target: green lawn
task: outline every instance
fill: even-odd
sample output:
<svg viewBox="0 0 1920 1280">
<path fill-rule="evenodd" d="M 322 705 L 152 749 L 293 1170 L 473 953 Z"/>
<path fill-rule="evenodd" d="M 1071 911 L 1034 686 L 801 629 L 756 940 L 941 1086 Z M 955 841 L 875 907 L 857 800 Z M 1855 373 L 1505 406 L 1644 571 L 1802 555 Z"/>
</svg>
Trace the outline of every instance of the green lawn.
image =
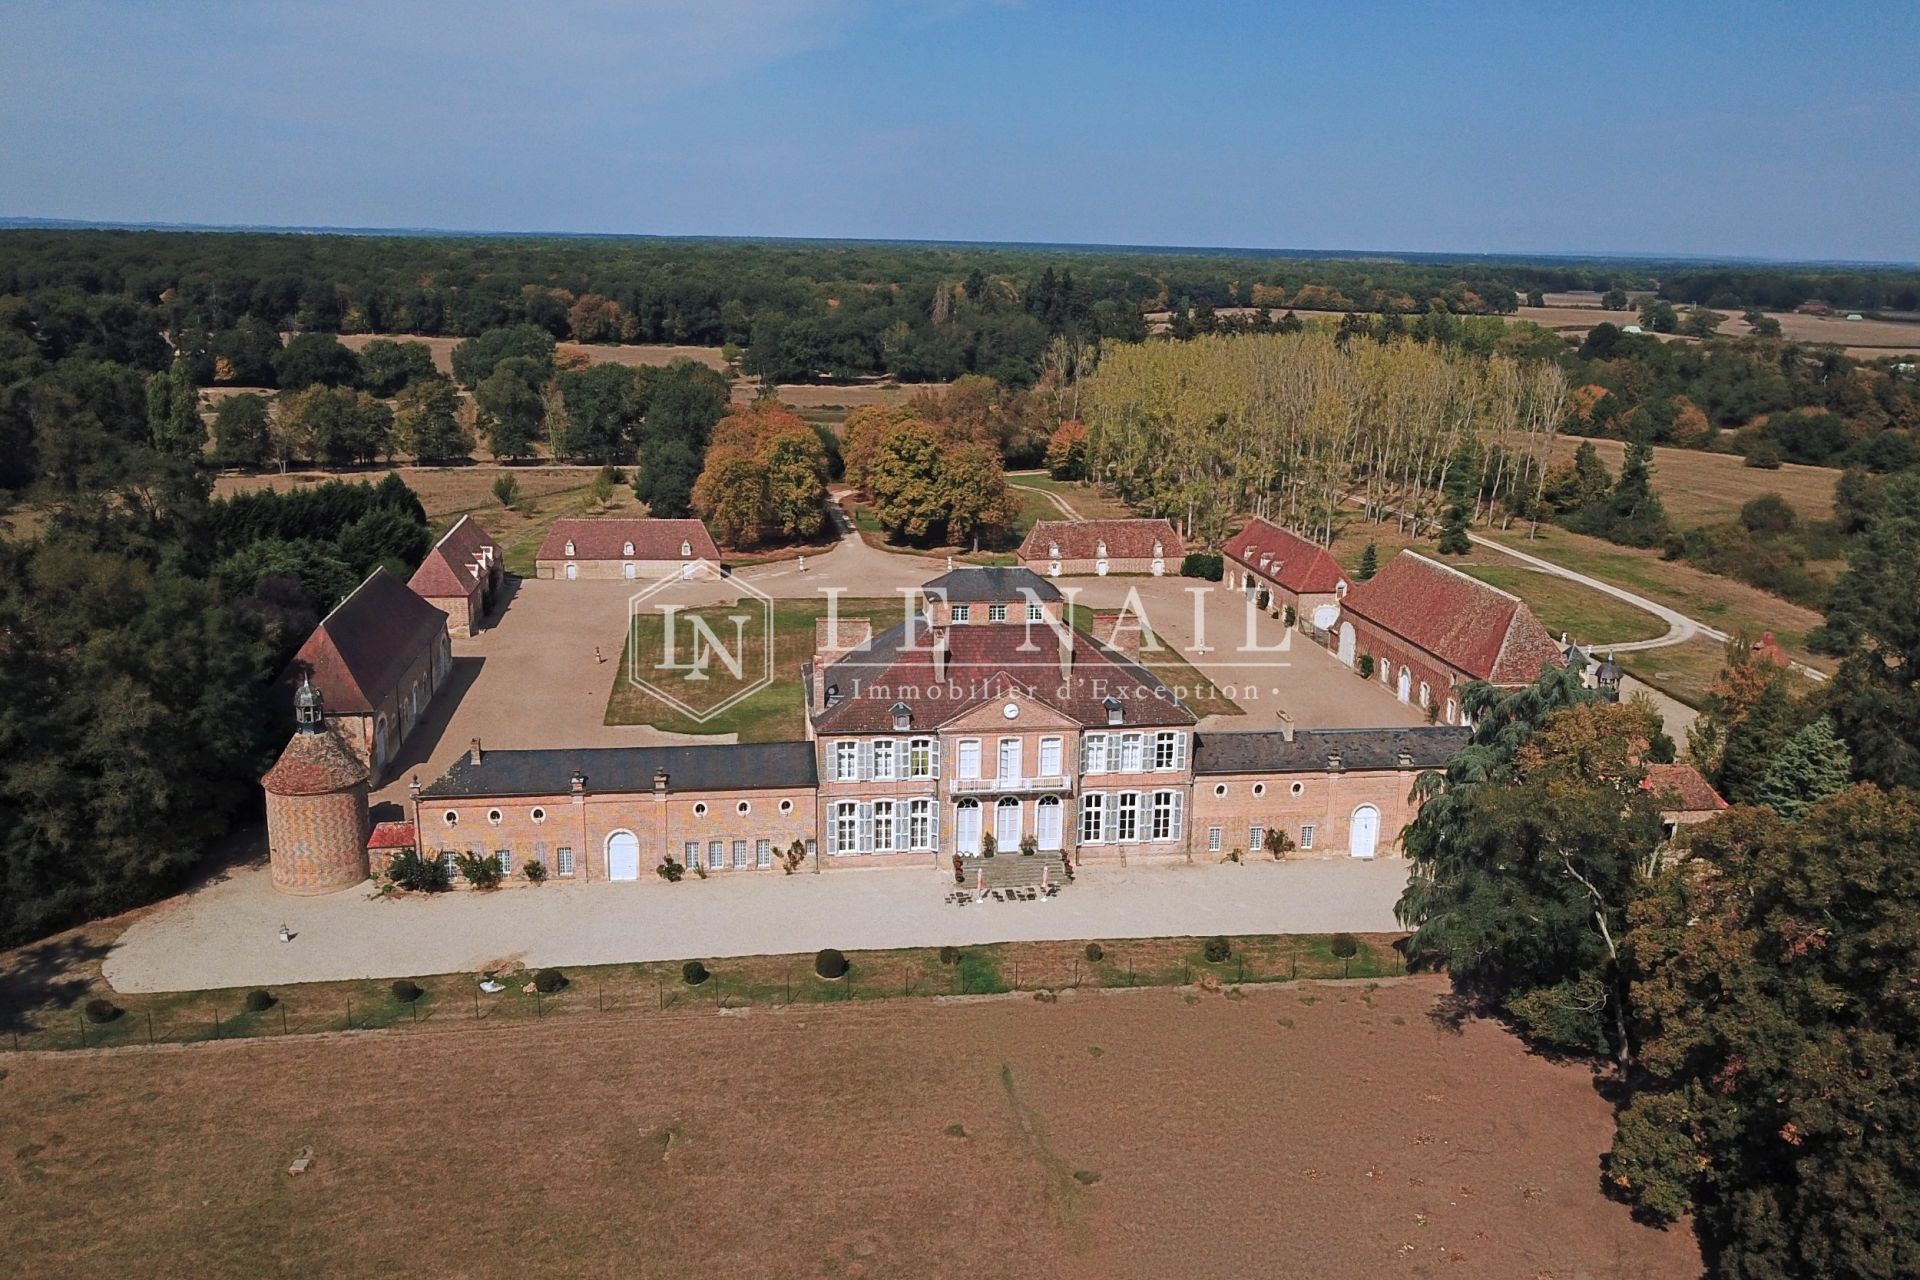
<svg viewBox="0 0 1920 1280">
<path fill-rule="evenodd" d="M 1564 633 L 1583 645 L 1600 646 L 1654 638 L 1667 632 L 1666 624 L 1652 614 L 1583 585 L 1527 567 L 1504 563 L 1460 564 L 1461 571 L 1522 598 L 1555 639 Z"/>
</svg>

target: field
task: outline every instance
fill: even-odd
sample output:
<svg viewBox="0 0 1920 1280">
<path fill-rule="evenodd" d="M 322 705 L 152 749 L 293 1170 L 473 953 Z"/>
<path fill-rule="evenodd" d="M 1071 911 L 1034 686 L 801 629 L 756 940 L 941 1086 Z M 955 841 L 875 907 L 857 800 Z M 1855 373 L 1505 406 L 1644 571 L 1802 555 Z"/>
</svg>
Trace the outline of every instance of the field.
<svg viewBox="0 0 1920 1280">
<path fill-rule="evenodd" d="M 1747 467 L 1737 455 L 1655 446 L 1653 483 L 1674 526 L 1682 530 L 1736 519 L 1744 502 L 1763 493 L 1777 493 L 1793 505 L 1804 523 L 1831 519 L 1834 491 L 1841 472 L 1834 469 L 1788 463 L 1773 471 Z M 1624 458 L 1625 442 L 1596 438 L 1590 441 L 1611 473 L 1617 477 Z M 1569 460 L 1586 438 L 1562 435 L 1553 442 L 1553 461 Z"/>
<path fill-rule="evenodd" d="M 1243 998 L 1167 991 L 960 1003 L 883 1002 L 791 1013 L 640 1019 L 610 1015 L 524 1026 L 242 1042 L 186 1049 L 9 1057 L 4 1087 L 13 1124 L 0 1163 L 10 1205 L 0 1242 L 15 1276 L 430 1274 L 434 1275 L 1143 1277 L 1231 1275 L 1692 1277 L 1701 1266 L 1689 1232 L 1643 1228 L 1599 1190 L 1611 1114 L 1587 1069 L 1534 1058 L 1497 1026 L 1471 1020 L 1456 1031 L 1432 1017 L 1441 983 L 1418 979 L 1371 988 L 1355 983 L 1257 989 Z M 289 1178 L 287 1163 L 310 1147 L 312 1170 Z"/>
<path fill-rule="evenodd" d="M 694 359 L 724 373 L 727 367 L 719 348 L 711 347 L 658 344 L 583 344 L 563 342 L 556 345 L 556 351 L 561 357 L 582 356 L 591 364 L 614 363 L 630 366 L 663 366 L 681 358 Z M 338 338 L 342 344 L 357 351 L 376 339 L 421 343 L 431 348 L 436 369 L 450 376 L 452 372 L 451 353 L 465 339 L 451 336 L 422 336 L 399 334 L 341 334 Z"/>
</svg>

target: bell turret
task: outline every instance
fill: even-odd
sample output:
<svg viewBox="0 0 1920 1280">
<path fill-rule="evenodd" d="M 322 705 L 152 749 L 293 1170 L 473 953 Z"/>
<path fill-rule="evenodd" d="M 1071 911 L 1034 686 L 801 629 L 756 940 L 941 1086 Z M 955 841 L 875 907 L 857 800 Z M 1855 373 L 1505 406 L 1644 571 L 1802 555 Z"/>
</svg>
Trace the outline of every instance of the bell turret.
<svg viewBox="0 0 1920 1280">
<path fill-rule="evenodd" d="M 294 702 L 298 731 L 302 733 L 317 733 L 325 730 L 323 699 L 320 690 L 312 685 L 311 680 L 307 677 L 295 693 Z"/>
</svg>

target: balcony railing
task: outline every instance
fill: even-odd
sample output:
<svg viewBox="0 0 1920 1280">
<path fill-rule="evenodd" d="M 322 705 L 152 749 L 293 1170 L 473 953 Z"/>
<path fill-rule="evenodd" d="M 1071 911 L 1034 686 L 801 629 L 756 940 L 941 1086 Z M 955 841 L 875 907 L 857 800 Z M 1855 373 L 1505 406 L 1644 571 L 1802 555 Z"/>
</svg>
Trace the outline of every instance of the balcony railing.
<svg viewBox="0 0 1920 1280">
<path fill-rule="evenodd" d="M 1064 775 L 1007 776 L 996 775 L 980 778 L 952 778 L 949 791 L 953 794 L 1007 794 L 1045 792 L 1066 792 L 1072 789 L 1072 778 Z"/>
</svg>

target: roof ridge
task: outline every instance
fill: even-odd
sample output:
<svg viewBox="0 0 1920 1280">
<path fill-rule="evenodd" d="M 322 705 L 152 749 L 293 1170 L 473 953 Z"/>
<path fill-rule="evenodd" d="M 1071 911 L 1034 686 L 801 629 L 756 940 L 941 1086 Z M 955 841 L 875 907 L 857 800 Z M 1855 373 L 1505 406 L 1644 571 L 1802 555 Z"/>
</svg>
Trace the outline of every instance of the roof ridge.
<svg viewBox="0 0 1920 1280">
<path fill-rule="evenodd" d="M 381 575 L 388 573 L 384 565 L 376 565 L 357 586 L 332 607 L 320 620 L 315 630 L 324 630 L 331 619 L 374 580 Z"/>
<path fill-rule="evenodd" d="M 1454 575 L 1477 587 L 1498 595 L 1519 605 L 1525 603 L 1517 595 L 1467 573 L 1457 568 L 1432 559 L 1421 553 L 1410 548 L 1404 548 L 1400 553 L 1435 568 Z"/>
</svg>

